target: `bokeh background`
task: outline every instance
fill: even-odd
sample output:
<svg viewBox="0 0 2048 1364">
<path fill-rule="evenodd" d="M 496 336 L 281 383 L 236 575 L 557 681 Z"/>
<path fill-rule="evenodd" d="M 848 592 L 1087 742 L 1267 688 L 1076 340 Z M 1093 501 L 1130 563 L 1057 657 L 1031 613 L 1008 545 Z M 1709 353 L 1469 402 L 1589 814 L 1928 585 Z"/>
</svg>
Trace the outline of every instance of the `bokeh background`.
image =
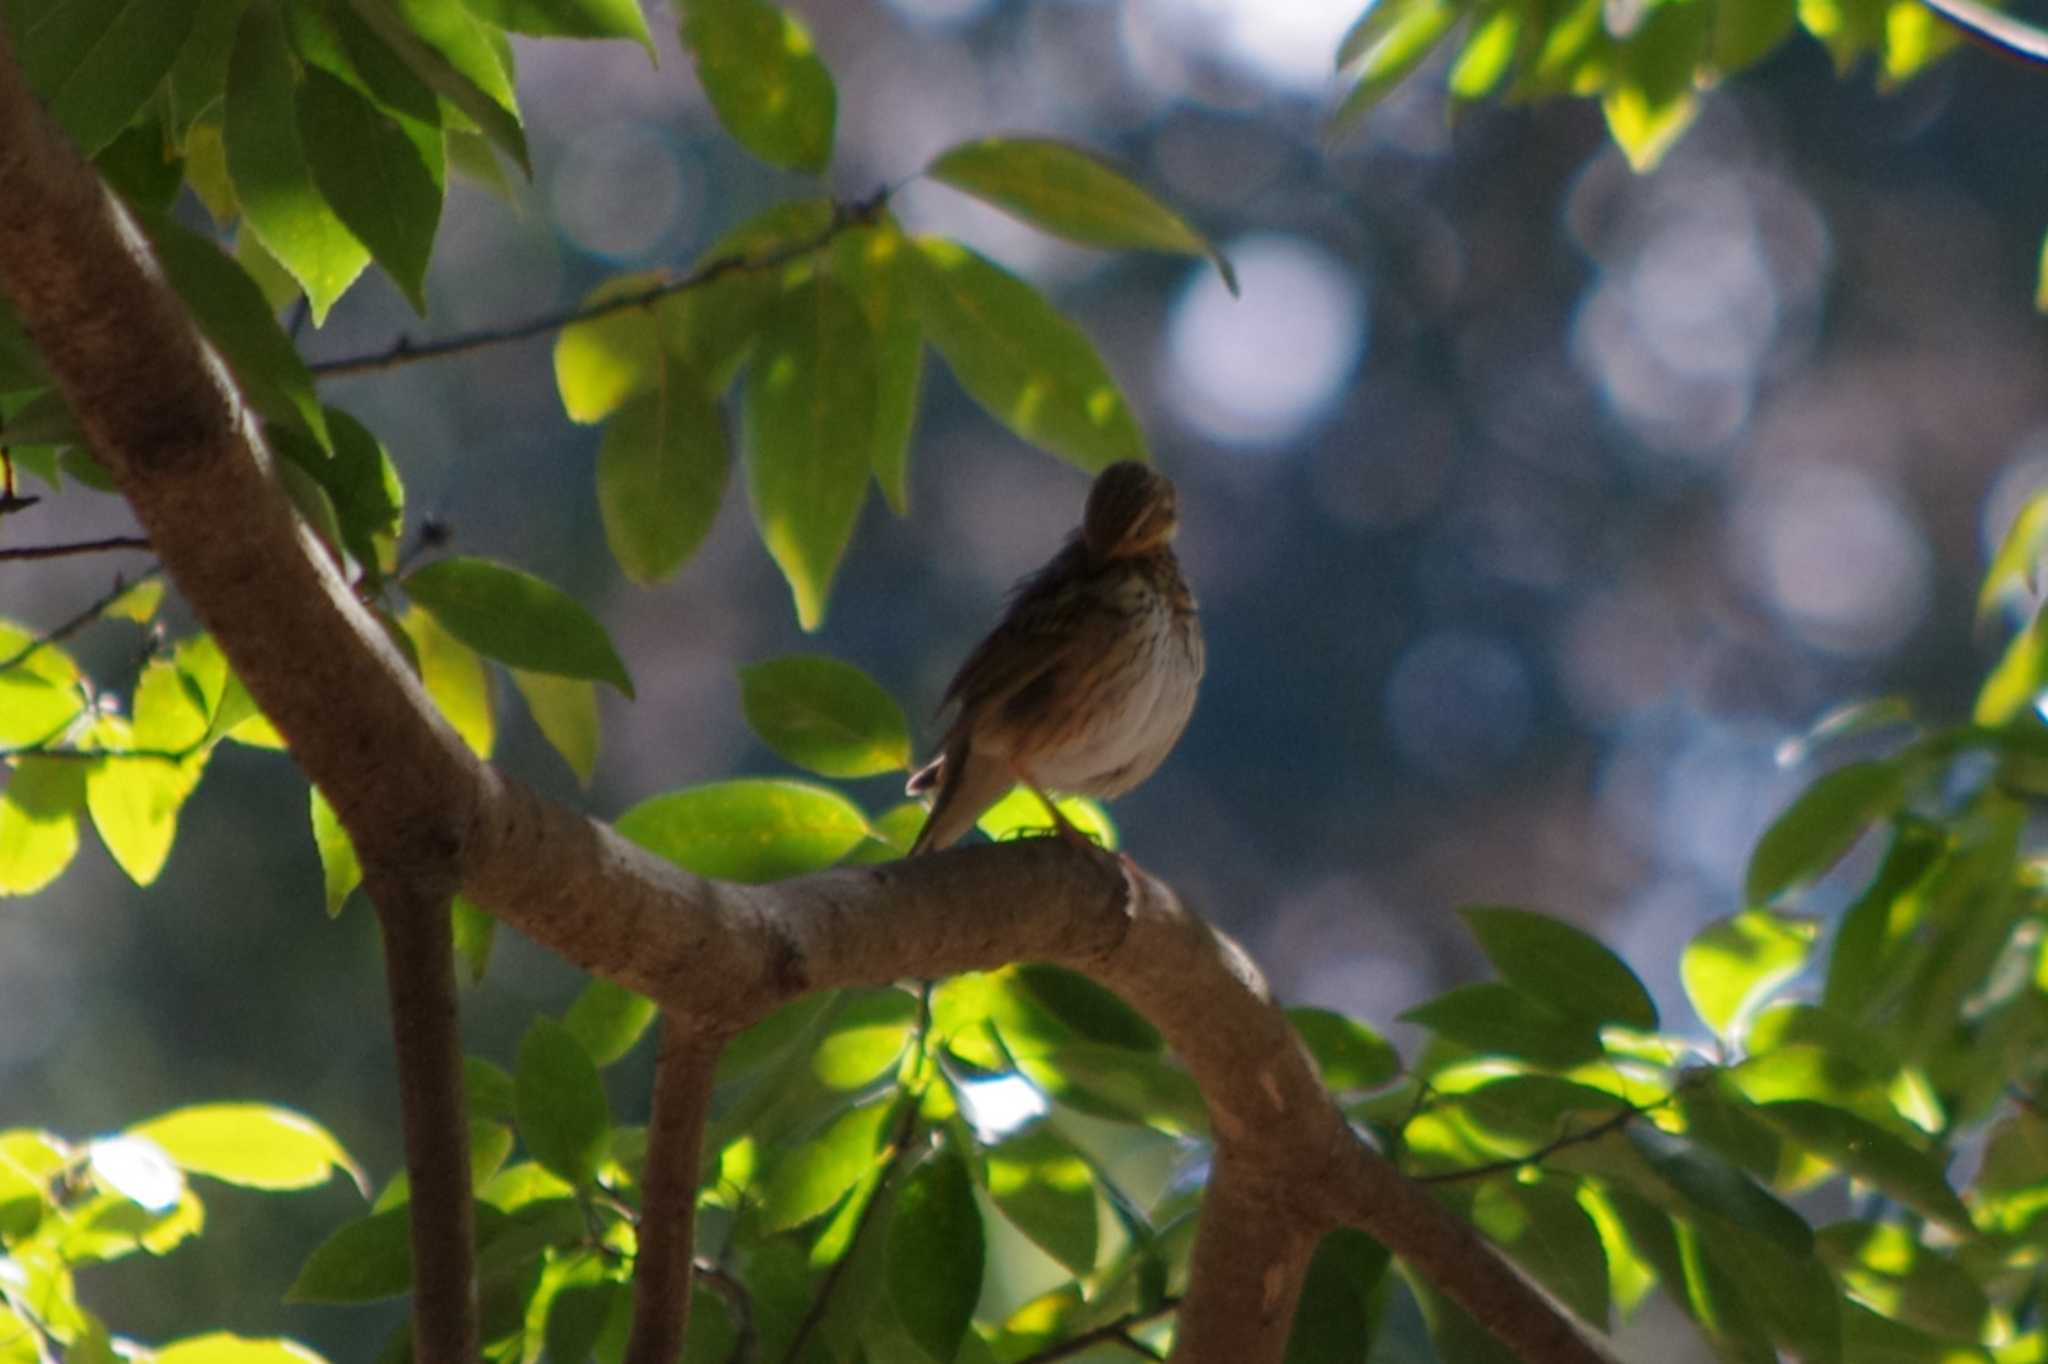
<svg viewBox="0 0 2048 1364">
<path fill-rule="evenodd" d="M 1184 496 L 1182 553 L 1202 601 L 1212 663 L 1193 728 L 1160 775 L 1115 808 L 1129 848 L 1253 951 L 1283 998 L 1351 1011 L 1403 1038 L 1401 1010 L 1483 969 L 1452 911 L 1466 902 L 1516 902 L 1581 921 L 1622 950 L 1678 1025 L 1677 950 L 1708 919 L 1734 911 L 1751 840 L 1810 773 L 1780 753 L 1835 700 L 1899 693 L 1930 716 L 1956 718 L 2000 640 L 1972 630 L 1975 576 L 2021 498 L 2048 479 L 2044 333 L 2030 306 L 2048 199 L 2048 77 L 1965 50 L 1897 92 L 1838 76 L 1809 39 L 1707 99 L 1701 119 L 1653 175 L 1632 175 L 1589 106 L 1448 110 L 1439 67 L 1425 68 L 1349 135 L 1328 139 L 1335 45 L 1359 0 L 798 0 L 840 85 L 838 197 L 901 183 L 944 146 L 987 131 L 1049 132 L 1114 154 L 1224 245 L 1243 278 L 1234 301 L 1201 263 L 1066 248 L 940 187 L 911 183 L 894 202 L 912 228 L 958 234 L 1043 285 L 1097 341 Z M 1036 566 L 1077 518 L 1086 477 L 1003 433 L 933 363 L 915 443 L 911 517 L 868 504 L 822 631 L 806 638 L 749 523 L 738 470 L 714 537 L 672 584 L 627 586 L 605 552 L 591 482 L 597 435 L 561 416 L 545 340 L 325 386 L 390 445 L 407 479 L 410 517 L 445 521 L 460 549 L 516 562 L 601 608 L 640 686 L 637 704 L 606 698 L 606 748 L 593 790 L 580 794 L 504 688 L 506 765 L 602 815 L 679 785 L 786 769 L 744 730 L 735 667 L 794 650 L 824 650 L 871 670 L 923 721 L 1014 578 Z M 277 756 L 224 749 L 192 804 L 160 885 L 140 893 L 94 849 L 49 893 L 0 907 L 0 1126 L 41 1125 L 78 1139 L 188 1101 L 253 1097 L 295 1105 L 329 1125 L 381 1181 L 399 1161 L 375 933 L 362 905 L 325 919 L 300 778 Z M 303 345 L 317 359 L 509 322 L 570 305 L 614 270 L 685 266 L 720 231 L 811 183 L 762 170 L 720 135 L 658 2 L 659 66 L 630 45 L 522 44 L 518 58 L 537 175 L 510 203 L 465 186 L 451 194 L 422 325 L 382 279 L 367 279 Z M 311 1240 L 360 1205 L 340 1186 L 280 1203 L 208 1190 L 215 1233 L 160 1264 L 132 1261 L 93 1277 L 87 1291 L 122 1330 L 153 1340 L 208 1324 L 298 1334 L 343 1361 L 371 1358 L 384 1321 L 275 1304 Z M 465 1016 L 475 1049 L 505 1059 L 527 1017 L 572 995 L 575 975 L 509 935 Z M 117 565 L 100 559 L 7 568 L 0 614 L 47 628 L 102 592 Z M 72 494 L 48 504 L 37 539 L 124 530 L 114 499 Z M 144 644 L 132 626 L 105 625 L 76 644 L 103 682 L 123 686 Z M 641 1113 L 645 1089 L 630 1063 L 618 1078 L 621 1110 Z M 854 790 L 875 810 L 897 798 L 887 778 Z"/>
</svg>

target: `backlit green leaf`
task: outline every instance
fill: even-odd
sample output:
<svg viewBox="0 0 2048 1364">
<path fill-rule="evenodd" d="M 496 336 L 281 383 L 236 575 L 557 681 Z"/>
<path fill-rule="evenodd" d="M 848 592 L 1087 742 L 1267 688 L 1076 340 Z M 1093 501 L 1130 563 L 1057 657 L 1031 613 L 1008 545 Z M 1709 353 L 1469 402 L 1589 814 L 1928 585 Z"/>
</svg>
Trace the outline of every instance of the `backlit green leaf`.
<svg viewBox="0 0 2048 1364">
<path fill-rule="evenodd" d="M 611 1065 L 631 1050 L 655 1019 L 658 1011 L 650 999 L 607 981 L 593 980 L 578 996 L 564 1016 L 563 1025 L 599 1067 Z"/>
<path fill-rule="evenodd" d="M 309 786 L 312 831 L 322 868 L 326 914 L 331 918 L 339 914 L 348 896 L 362 883 L 362 869 L 351 840 L 329 804 L 316 787 Z"/>
<path fill-rule="evenodd" d="M 86 764 L 70 760 L 23 757 L 12 760 L 5 791 L 0 793 L 0 895 L 24 895 L 36 892 L 54 880 L 70 862 L 78 846 L 77 812 L 84 803 Z"/>
<path fill-rule="evenodd" d="M 438 128 L 408 127 L 399 116 L 369 101 L 356 89 L 322 69 L 308 65 L 298 95 L 298 128 L 315 184 L 341 221 L 395 281 L 419 313 L 425 314 L 425 273 L 440 215 L 445 172 Z"/>
<path fill-rule="evenodd" d="M 829 278 L 817 276 L 778 302 L 766 319 L 756 341 L 745 401 L 746 455 L 751 506 L 763 542 L 791 585 L 800 625 L 809 632 L 822 624 L 831 585 L 851 536 L 867 491 L 875 416 L 872 334 L 862 310 L 845 288 Z"/>
<path fill-rule="evenodd" d="M 463 5 L 473 13 L 508 31 L 537 36 L 556 36 L 582 38 L 627 38 L 638 42 L 652 54 L 654 49 L 638 0 L 463 0 Z"/>
<path fill-rule="evenodd" d="M 1325 1235 L 1310 1265 L 1288 1340 L 1284 1364 L 1361 1364 L 1377 1338 L 1385 1295 L 1381 1289 L 1390 1260 L 1386 1249 L 1363 1232 L 1342 1227 Z"/>
<path fill-rule="evenodd" d="M 608 682 L 630 698 L 634 694 L 631 681 L 603 627 L 586 610 L 560 590 L 531 575 L 486 560 L 453 555 L 415 571 L 402 580 L 407 593 L 455 637 L 481 653 L 512 666 L 545 673 Z"/>
<path fill-rule="evenodd" d="M 1847 1110 L 1811 1100 L 1793 1099 L 1759 1105 L 1756 1113 L 1801 1146 L 1925 1216 L 1967 1234 L 1971 1228 L 1969 1213 L 1951 1188 L 1936 1161 L 1884 1129 Z"/>
<path fill-rule="evenodd" d="M 1087 1277 L 1096 1267 L 1099 1215 L 1094 1172 L 1081 1153 L 1043 1124 L 1002 1141 L 986 1152 L 987 1186 L 991 1198 L 1013 1224 L 1078 1277 Z"/>
<path fill-rule="evenodd" d="M 832 156 L 836 115 L 836 90 L 830 73 L 818 56 L 808 29 L 789 13 L 763 0 L 685 0 L 681 7 L 681 38 L 696 62 L 699 78 L 722 124 L 750 153 L 779 168 L 817 173 L 827 168 Z"/>
<path fill-rule="evenodd" d="M 2000 658 L 1986 676 L 1973 707 L 1972 722 L 1985 726 L 2003 726 L 2035 709 L 2044 690 L 2048 690 L 2048 613 L 2037 612 L 2009 643 Z"/>
<path fill-rule="evenodd" d="M 1147 458 L 1143 438 L 1127 403 L 1089 340 L 1032 286 L 956 242 L 921 237 L 913 257 L 920 311 L 927 335 L 965 389 L 999 421 L 1022 437 L 1093 473 L 1118 460 Z"/>
<path fill-rule="evenodd" d="M 155 757 L 108 757 L 89 764 L 86 775 L 86 802 L 99 836 L 118 865 L 139 885 L 150 885 L 160 872 L 175 840 L 178 810 L 196 786 L 204 759 L 171 760 Z"/>
<path fill-rule="evenodd" d="M 1002 841 L 1017 837 L 1051 836 L 1055 828 L 1044 804 L 1034 792 L 1020 785 L 1013 788 L 978 818 L 975 826 L 991 840 Z M 1119 847 L 1119 836 L 1114 823 L 1101 803 L 1088 797 L 1058 797 L 1056 803 L 1061 814 L 1076 828 L 1102 846 L 1112 851 Z"/>
<path fill-rule="evenodd" d="M 915 999 L 904 991 L 892 989 L 858 993 L 837 1012 L 812 1056 L 812 1074 L 822 1083 L 833 1090 L 850 1091 L 863 1088 L 894 1067 L 910 1037 L 918 1013 Z"/>
<path fill-rule="evenodd" d="M 594 775 L 600 747 L 601 725 L 594 684 L 586 680 L 569 678 L 511 668 L 512 681 L 526 701 L 532 717 L 545 738 L 567 762 L 581 784 L 587 788 Z"/>
<path fill-rule="evenodd" d="M 831 658 L 811 655 L 775 659 L 740 668 L 742 702 L 748 724 L 771 749 L 790 762 L 826 777 L 855 778 L 904 769 L 911 758 L 908 724 L 897 702 L 857 667 Z"/>
<path fill-rule="evenodd" d="M 469 6 L 438 0 L 347 0 L 357 16 L 384 41 L 417 79 L 454 107 L 528 174 L 531 170 L 511 76 L 509 46 L 469 12 Z"/>
<path fill-rule="evenodd" d="M 225 1332 L 213 1332 L 172 1341 L 153 1351 L 155 1364 L 325 1364 L 323 1356 L 297 1341 L 284 1338 L 249 1338 Z"/>
<path fill-rule="evenodd" d="M 605 1156 L 611 1139 L 609 1109 L 599 1072 L 589 1053 L 568 1027 L 546 1016 L 534 1019 L 521 1042 L 515 1079 L 518 1129 L 521 1141 L 543 1167 L 577 1187 L 589 1185 Z"/>
<path fill-rule="evenodd" d="M 411 1287 L 411 1255 L 408 1207 L 401 1206 L 350 1222 L 331 1234 L 312 1252 L 285 1296 L 285 1302 L 338 1304 L 367 1302 L 404 1295 Z"/>
<path fill-rule="evenodd" d="M 570 419 L 584 424 L 602 421 L 635 394 L 651 392 L 664 380 L 660 328 L 651 306 L 625 306 L 562 328 L 554 344 L 553 361 L 556 383 Z M 661 283 L 660 275 L 636 274 L 610 278 L 584 298 L 585 311 L 620 298 L 640 296 Z"/>
<path fill-rule="evenodd" d="M 95 155 L 121 132 L 154 95 L 176 59 L 197 12 L 196 0 L 72 0 L 38 7 L 16 6 L 17 59 L 37 92 L 86 157 Z"/>
<path fill-rule="evenodd" d="M 1549 916 L 1508 907 L 1475 907 L 1460 911 L 1491 962 L 1510 985 L 1561 1013 L 1652 1032 L 1658 1025 L 1657 1011 L 1640 979 L 1611 950 L 1581 930 Z"/>
<path fill-rule="evenodd" d="M 743 881 L 770 881 L 817 870 L 834 863 L 865 836 L 867 824 L 860 810 L 835 792 L 800 782 L 777 780 L 737 780 L 690 788 L 650 798 L 621 815 L 614 826 L 626 837 L 696 874 Z"/>
<path fill-rule="evenodd" d="M 1742 1014 L 1766 992 L 1803 968 L 1816 936 L 1813 926 L 1760 911 L 1750 911 L 1714 922 L 1695 936 L 1685 949 L 1680 960 L 1681 981 L 1697 1013 L 1716 1033 L 1726 1036 Z"/>
<path fill-rule="evenodd" d="M 332 303 L 353 283 L 370 259 L 369 253 L 346 228 L 315 185 L 300 138 L 296 114 L 297 82 L 282 17 L 274 4 L 262 0 L 249 6 L 236 33 L 228 73 L 223 134 L 229 173 L 246 221 L 266 250 L 285 268 L 305 293 L 315 326 L 322 324 Z"/>
<path fill-rule="evenodd" d="M 928 176 L 983 200 L 1040 229 L 1080 244 L 1110 249 L 1143 249 L 1210 258 L 1234 294 L 1237 290 L 1233 272 L 1219 250 L 1175 212 L 1096 155 L 1081 148 L 1045 138 L 988 137 L 957 145 L 941 154 L 925 169 Z"/>
<path fill-rule="evenodd" d="M 1548 1289 L 1586 1321 L 1605 1331 L 1610 1326 L 1609 1269 L 1598 1229 L 1572 1195 L 1573 1180 L 1547 1179 L 1535 1182 L 1488 1180 L 1480 1186 L 1473 1199 L 1471 1222 L 1502 1248 L 1516 1265 Z"/>
<path fill-rule="evenodd" d="M 894 1112 L 894 1104 L 876 1101 L 842 1114 L 822 1133 L 799 1146 L 778 1164 L 761 1196 L 761 1215 L 770 1230 L 781 1230 L 808 1222 L 830 1210 L 856 1183 L 873 1170 L 883 1155 L 887 1125 Z"/>
<path fill-rule="evenodd" d="M 1376 0 L 1344 46 L 1356 48 L 1357 80 L 1332 119 L 1339 128 L 1356 122 L 1427 58 L 1460 18 L 1461 9 L 1443 0 Z"/>
<path fill-rule="evenodd" d="M 1391 1081 L 1399 1072 L 1401 1060 L 1391 1044 L 1362 1023 L 1329 1010 L 1313 1008 L 1288 1009 L 1288 1016 L 1320 1069 L 1325 1085 L 1338 1092 L 1376 1088 Z"/>
<path fill-rule="evenodd" d="M 413 645 L 422 684 L 450 724 L 479 757 L 489 757 L 495 745 L 496 728 L 487 670 L 476 650 L 461 641 L 428 610 L 415 603 L 399 621 Z"/>
<path fill-rule="evenodd" d="M 954 1359 L 981 1291 L 986 1248 L 980 1212 L 966 1168 L 959 1155 L 947 1147 L 914 1169 L 898 1198 L 888 1234 L 888 1284 L 897 1317 L 918 1345 L 934 1360 Z"/>
<path fill-rule="evenodd" d="M 328 1131 L 310 1119 L 289 1109 L 264 1104 L 228 1103 L 184 1107 L 129 1128 L 127 1135 L 146 1139 L 162 1149 L 180 1169 L 242 1187 L 274 1191 L 312 1188 L 324 1183 L 336 1172 L 346 1174 L 367 1198 L 367 1176 Z"/>
<path fill-rule="evenodd" d="M 882 222 L 848 231 L 835 241 L 835 271 L 861 304 L 876 342 L 874 350 L 876 405 L 872 459 L 875 478 L 892 510 L 900 516 L 908 511 L 908 473 L 911 438 L 922 391 L 924 337 L 911 276 L 910 244 L 893 222 L 885 217 Z"/>
<path fill-rule="evenodd" d="M 1460 987 L 1401 1014 L 1400 1020 L 1429 1028 L 1447 1039 L 1478 1052 L 1524 1057 L 1551 1068 L 1566 1068 L 1601 1054 L 1597 1024 L 1588 1018 L 1560 1012 L 1506 984 L 1484 983 Z"/>
<path fill-rule="evenodd" d="M 722 502 L 730 467 L 724 424 L 716 403 L 694 378 L 669 361 L 664 363 L 655 387 L 628 400 L 607 422 L 598 456 L 596 475 L 598 502 L 608 542 L 623 571 L 634 582 L 647 585 L 666 579 L 684 564 L 707 536 Z"/>
<path fill-rule="evenodd" d="M 51 683 L 24 670 L 0 672 L 0 745 L 27 747 L 57 740 L 84 712 L 86 701 L 74 685 Z"/>
<path fill-rule="evenodd" d="M 1905 798 L 1907 772 L 1897 761 L 1869 761 L 1847 764 L 1814 781 L 1762 834 L 1751 857 L 1745 880 L 1745 894 L 1751 905 L 1766 905 L 1790 889 L 1823 874 L 1837 862 L 1873 824 L 1895 813 Z"/>
</svg>

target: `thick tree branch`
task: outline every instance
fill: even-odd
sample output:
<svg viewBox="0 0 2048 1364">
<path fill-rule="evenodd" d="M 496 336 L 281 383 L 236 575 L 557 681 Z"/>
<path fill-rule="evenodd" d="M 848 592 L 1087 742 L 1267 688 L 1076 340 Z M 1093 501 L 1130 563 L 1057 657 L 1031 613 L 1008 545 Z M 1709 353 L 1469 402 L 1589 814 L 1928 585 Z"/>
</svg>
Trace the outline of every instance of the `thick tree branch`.
<svg viewBox="0 0 2048 1364">
<path fill-rule="evenodd" d="M 671 1364 L 680 1357 L 686 1334 L 693 1277 L 696 1197 L 701 1175 L 703 1134 L 708 1119 L 713 1080 L 726 1034 L 703 1031 L 693 1020 L 664 1019 L 649 1130 L 635 1265 L 633 1321 L 625 1356 L 627 1364 Z"/>
<path fill-rule="evenodd" d="M 1247 958 L 1148 878 L 1128 879 L 1117 863 L 1049 840 L 963 850 L 882 867 L 835 870 L 773 886 L 735 886 L 689 876 L 475 760 L 438 716 L 406 666 L 294 518 L 249 419 L 120 212 L 33 105 L 10 58 L 0 54 L 0 283 L 168 570 L 355 839 L 366 866 L 459 866 L 465 891 L 479 904 L 582 967 L 654 998 L 673 1019 L 718 1031 L 740 1027 L 806 991 L 1039 960 L 1073 966 L 1122 994 L 1157 1025 L 1201 1086 L 1214 1121 L 1217 1171 L 1197 1243 L 1175 1359 L 1209 1364 L 1276 1361 L 1315 1237 L 1340 1221 L 1363 1227 L 1498 1334 L 1524 1361 L 1590 1364 L 1602 1355 L 1463 1223 L 1374 1154 L 1351 1132 Z"/>
<path fill-rule="evenodd" d="M 366 867 L 365 888 L 375 905 L 383 940 L 399 1084 L 410 1201 L 410 1232 L 414 1267 L 413 1358 L 426 1364 L 470 1364 L 479 1354 L 479 1308 L 474 1266 L 474 1229 L 468 1127 L 455 982 L 456 974 L 450 907 L 455 888 L 451 869 Z"/>
</svg>

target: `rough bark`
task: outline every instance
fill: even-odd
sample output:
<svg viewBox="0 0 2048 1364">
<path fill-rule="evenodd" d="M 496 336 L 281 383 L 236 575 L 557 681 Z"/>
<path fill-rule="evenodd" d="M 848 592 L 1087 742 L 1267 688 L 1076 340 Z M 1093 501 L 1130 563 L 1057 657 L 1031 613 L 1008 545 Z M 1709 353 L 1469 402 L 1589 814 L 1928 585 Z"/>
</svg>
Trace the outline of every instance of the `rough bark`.
<svg viewBox="0 0 2048 1364">
<path fill-rule="evenodd" d="M 1215 1123 L 1216 1171 L 1196 1246 L 1175 1359 L 1213 1364 L 1277 1361 L 1315 1239 L 1339 1222 L 1368 1230 L 1529 1361 L 1589 1364 L 1603 1354 L 1468 1229 L 1369 1150 L 1346 1125 L 1248 959 L 1155 882 L 1052 840 L 962 850 L 884 867 L 834 870 L 772 886 L 724 885 L 685 874 L 474 759 L 440 718 L 391 645 L 295 520 L 244 409 L 118 210 L 34 106 L 8 53 L 0 54 L 0 282 L 168 570 L 371 863 L 399 866 L 450 863 L 476 903 L 586 970 L 652 996 L 676 1025 L 724 1035 L 806 991 L 1043 960 L 1071 966 L 1121 993 L 1157 1025 L 1200 1085 Z"/>
</svg>

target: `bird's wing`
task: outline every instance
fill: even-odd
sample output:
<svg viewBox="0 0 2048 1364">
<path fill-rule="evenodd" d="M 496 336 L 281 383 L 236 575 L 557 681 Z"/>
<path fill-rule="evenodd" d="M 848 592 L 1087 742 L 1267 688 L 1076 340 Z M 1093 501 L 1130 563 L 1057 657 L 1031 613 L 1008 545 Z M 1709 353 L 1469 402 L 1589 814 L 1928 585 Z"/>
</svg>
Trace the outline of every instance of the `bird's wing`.
<svg viewBox="0 0 2048 1364">
<path fill-rule="evenodd" d="M 1049 676 L 1076 651 L 1090 647 L 1097 632 L 1089 627 L 1092 615 L 1085 548 L 1077 539 L 1069 542 L 1045 567 L 1019 583 L 1001 621 L 964 662 L 945 693 L 943 705 L 958 704 L 961 713 L 955 725 L 972 723 L 971 717 L 1007 703 L 1031 685 Z"/>
</svg>

